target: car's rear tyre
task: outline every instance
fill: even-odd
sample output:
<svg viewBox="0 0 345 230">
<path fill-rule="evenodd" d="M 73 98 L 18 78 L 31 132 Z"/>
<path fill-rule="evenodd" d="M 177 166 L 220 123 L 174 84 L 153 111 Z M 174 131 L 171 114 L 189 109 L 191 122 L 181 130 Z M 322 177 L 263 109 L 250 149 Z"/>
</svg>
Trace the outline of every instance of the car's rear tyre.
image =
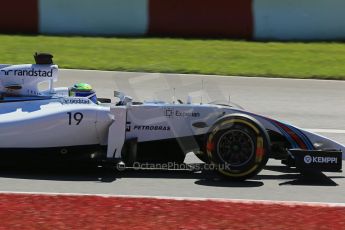
<svg viewBox="0 0 345 230">
<path fill-rule="evenodd" d="M 252 177 L 258 174 L 267 163 L 270 146 L 269 136 L 263 126 L 255 119 L 247 115 L 241 114 L 232 115 L 226 116 L 218 120 L 213 127 L 211 127 L 206 143 L 207 154 L 210 161 L 217 169 L 220 173 L 230 179 L 237 180 L 244 180 Z"/>
</svg>

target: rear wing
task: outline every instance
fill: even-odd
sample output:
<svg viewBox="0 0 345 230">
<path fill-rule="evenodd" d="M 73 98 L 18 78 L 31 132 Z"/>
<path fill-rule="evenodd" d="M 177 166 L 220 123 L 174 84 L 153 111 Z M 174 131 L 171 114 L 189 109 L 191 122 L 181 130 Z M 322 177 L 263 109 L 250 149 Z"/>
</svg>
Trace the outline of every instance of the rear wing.
<svg viewBox="0 0 345 230">
<path fill-rule="evenodd" d="M 58 66 L 53 64 L 27 64 L 23 65 L 0 65 L 0 93 L 2 94 L 18 96 L 41 96 L 42 94 L 39 88 L 40 83 L 45 82 L 49 82 L 49 91 L 52 92 L 53 90 L 53 82 L 57 81 Z"/>
<path fill-rule="evenodd" d="M 14 65 L 8 64 L 0 64 L 0 95 L 19 96 L 43 96 L 41 90 L 40 92 L 39 85 L 43 82 L 49 82 L 49 92 L 53 94 L 53 84 L 57 79 L 58 66 L 53 64 L 53 55 L 46 53 L 36 53 L 34 54 L 35 64 Z"/>
<path fill-rule="evenodd" d="M 12 65 L 10 64 L 0 64 L 0 69 L 10 66 Z"/>
</svg>

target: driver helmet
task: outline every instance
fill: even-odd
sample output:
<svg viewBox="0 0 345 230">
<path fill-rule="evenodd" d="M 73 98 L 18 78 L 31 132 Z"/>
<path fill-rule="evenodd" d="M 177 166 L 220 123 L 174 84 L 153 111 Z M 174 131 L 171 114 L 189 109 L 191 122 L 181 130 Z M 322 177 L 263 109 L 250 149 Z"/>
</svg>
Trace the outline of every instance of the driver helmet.
<svg viewBox="0 0 345 230">
<path fill-rule="evenodd" d="M 82 97 L 86 97 L 90 99 L 93 102 L 97 104 L 97 97 L 95 91 L 93 90 L 91 85 L 86 83 L 76 83 L 74 86 L 69 89 L 69 96 Z"/>
</svg>

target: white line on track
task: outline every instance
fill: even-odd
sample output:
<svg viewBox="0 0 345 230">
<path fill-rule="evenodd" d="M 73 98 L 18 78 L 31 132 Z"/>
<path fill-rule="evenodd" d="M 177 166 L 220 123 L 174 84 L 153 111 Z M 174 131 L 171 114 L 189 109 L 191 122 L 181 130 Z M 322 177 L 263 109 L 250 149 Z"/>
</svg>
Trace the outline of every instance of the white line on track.
<svg viewBox="0 0 345 230">
<path fill-rule="evenodd" d="M 323 133 L 338 134 L 345 134 L 345 130 L 333 129 L 303 129 L 310 132 L 319 133 Z"/>
<path fill-rule="evenodd" d="M 290 206 L 308 206 L 329 207 L 345 207 L 345 203 L 337 203 L 315 202 L 293 201 L 264 200 L 237 199 L 213 198 L 191 197 L 180 197 L 158 196 L 152 196 L 130 195 L 121 195 L 105 194 L 71 193 L 61 193 L 39 192 L 30 192 L 8 191 L 0 191 L 0 194 L 7 195 L 5 194 L 24 195 L 35 195 L 58 196 L 95 196 L 109 198 L 123 198 L 146 199 L 164 199 L 184 201 L 207 201 L 224 202 L 228 202 L 248 204 L 262 204 L 273 205 L 271 204 Z"/>
</svg>

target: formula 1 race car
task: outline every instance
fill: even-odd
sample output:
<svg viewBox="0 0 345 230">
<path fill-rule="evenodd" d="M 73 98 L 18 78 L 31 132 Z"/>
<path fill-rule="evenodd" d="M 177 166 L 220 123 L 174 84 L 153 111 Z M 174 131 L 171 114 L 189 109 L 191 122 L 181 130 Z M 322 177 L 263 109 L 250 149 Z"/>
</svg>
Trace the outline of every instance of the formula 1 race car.
<svg viewBox="0 0 345 230">
<path fill-rule="evenodd" d="M 253 177 L 263 169 L 269 158 L 279 159 L 284 164 L 305 171 L 341 171 L 342 161 L 345 156 L 345 146 L 322 136 L 301 129 L 289 124 L 243 110 L 235 106 L 215 104 L 197 104 L 177 102 L 168 103 L 156 101 L 146 102 L 134 102 L 131 97 L 116 91 L 117 103 L 111 103 L 110 99 L 98 98 L 89 84 L 77 84 L 72 87 L 54 88 L 53 84 L 57 80 L 58 66 L 53 63 L 51 54 L 35 54 L 36 64 L 14 65 L 0 65 L 0 150 L 2 159 L 22 159 L 26 160 L 44 158 L 54 162 L 60 160 L 72 161 L 77 160 L 88 160 L 101 163 L 122 164 L 129 168 L 137 162 L 162 163 L 183 163 L 186 153 L 194 152 L 199 159 L 230 179 L 242 180 Z"/>
</svg>

